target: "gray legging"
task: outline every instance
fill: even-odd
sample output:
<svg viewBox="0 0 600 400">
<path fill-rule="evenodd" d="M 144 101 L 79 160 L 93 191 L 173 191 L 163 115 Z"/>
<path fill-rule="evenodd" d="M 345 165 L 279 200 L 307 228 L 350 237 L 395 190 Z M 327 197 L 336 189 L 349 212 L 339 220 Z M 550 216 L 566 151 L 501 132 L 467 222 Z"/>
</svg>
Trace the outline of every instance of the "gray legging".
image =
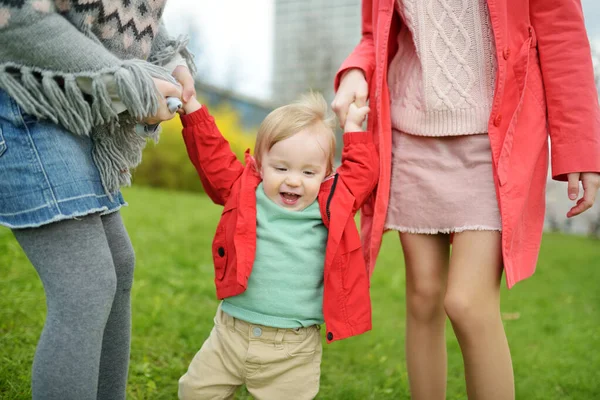
<svg viewBox="0 0 600 400">
<path fill-rule="evenodd" d="M 38 344 L 33 364 L 32 379 L 33 399 L 88 400 L 112 400 L 125 399 L 125 394 L 130 348 L 131 323 L 130 297 L 135 259 L 131 243 L 119 213 L 115 212 L 104 216 L 94 214 L 81 218 L 57 222 L 37 228 L 15 229 L 13 233 L 41 278 L 45 291 L 48 312 L 45 325 Z"/>
</svg>

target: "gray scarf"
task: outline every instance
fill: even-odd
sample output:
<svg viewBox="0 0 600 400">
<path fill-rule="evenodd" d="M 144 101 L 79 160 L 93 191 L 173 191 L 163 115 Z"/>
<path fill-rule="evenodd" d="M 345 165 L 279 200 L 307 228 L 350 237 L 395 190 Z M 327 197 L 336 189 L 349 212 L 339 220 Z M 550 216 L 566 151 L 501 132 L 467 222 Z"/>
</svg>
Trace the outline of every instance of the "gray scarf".
<svg viewBox="0 0 600 400">
<path fill-rule="evenodd" d="M 61 125 L 74 134 L 90 136 L 94 143 L 93 157 L 101 176 L 105 191 L 111 196 L 122 186 L 130 184 L 132 168 L 139 164 L 147 138 L 137 134 L 134 128 L 138 119 L 155 114 L 158 109 L 158 93 L 151 78 L 158 78 L 175 82 L 169 71 L 162 67 L 178 53 L 185 59 L 191 72 L 195 73 L 193 58 L 186 48 L 186 38 L 170 39 L 160 21 L 166 0 L 0 0 L 0 87 L 12 97 L 26 113 Z M 112 100 L 106 83 L 116 85 L 119 99 L 128 111 L 118 114 L 111 105 Z M 82 79 L 91 83 L 85 92 L 80 85 Z M 147 134 L 152 139 L 157 140 L 157 133 Z"/>
</svg>

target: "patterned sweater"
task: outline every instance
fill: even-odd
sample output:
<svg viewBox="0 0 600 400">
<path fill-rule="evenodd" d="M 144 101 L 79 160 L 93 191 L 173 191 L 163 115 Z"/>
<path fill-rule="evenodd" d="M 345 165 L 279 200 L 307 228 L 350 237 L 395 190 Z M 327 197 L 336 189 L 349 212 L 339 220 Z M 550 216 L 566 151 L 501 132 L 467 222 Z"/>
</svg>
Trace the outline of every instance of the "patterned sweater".
<svg viewBox="0 0 600 400">
<path fill-rule="evenodd" d="M 157 113 L 159 94 L 151 78 L 174 81 L 168 70 L 162 67 L 175 58 L 184 57 L 191 72 L 195 73 L 193 58 L 186 48 L 186 38 L 170 39 L 160 21 L 167 0 L 0 0 L 0 88 L 6 91 L 26 113 L 53 121 L 75 134 L 90 136 L 94 143 L 94 160 L 100 172 L 104 187 L 108 194 L 114 193 L 121 185 L 130 184 L 130 170 L 141 161 L 141 152 L 148 138 L 139 136 L 134 129 L 137 119 Z M 126 112 L 115 107 L 114 103 L 121 103 Z"/>
<path fill-rule="evenodd" d="M 438 136 L 461 135 L 487 132 L 493 97 L 496 70 L 495 47 L 486 0 L 396 0 L 396 7 L 404 22 L 398 37 L 399 50 L 390 64 L 388 84 L 390 89 L 392 125 L 395 129 L 408 133 L 427 136 Z"/>
</svg>

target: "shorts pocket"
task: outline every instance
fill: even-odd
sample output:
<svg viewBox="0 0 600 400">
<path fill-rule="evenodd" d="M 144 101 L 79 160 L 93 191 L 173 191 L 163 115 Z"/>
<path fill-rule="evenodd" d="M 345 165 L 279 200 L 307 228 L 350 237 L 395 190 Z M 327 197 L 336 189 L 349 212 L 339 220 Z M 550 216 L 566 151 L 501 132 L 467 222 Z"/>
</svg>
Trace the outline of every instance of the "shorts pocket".
<svg viewBox="0 0 600 400">
<path fill-rule="evenodd" d="M 298 357 L 308 357 L 313 356 L 321 345 L 320 334 L 319 330 L 315 329 L 308 328 L 307 333 L 304 340 L 300 341 L 284 341 L 284 347 L 286 354 L 289 358 Z"/>
</svg>

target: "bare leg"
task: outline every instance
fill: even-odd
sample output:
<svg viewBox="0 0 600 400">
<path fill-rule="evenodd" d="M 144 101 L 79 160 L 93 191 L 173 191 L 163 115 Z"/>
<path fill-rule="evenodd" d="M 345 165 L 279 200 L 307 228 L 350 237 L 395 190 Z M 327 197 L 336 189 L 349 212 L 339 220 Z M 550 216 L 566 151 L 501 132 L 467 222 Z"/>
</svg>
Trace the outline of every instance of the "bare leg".
<svg viewBox="0 0 600 400">
<path fill-rule="evenodd" d="M 488 231 L 468 231 L 454 235 L 447 290 L 444 302 L 446 311 L 451 321 L 463 354 L 468 398 L 472 400 L 482 399 L 489 400 L 505 400 L 514 399 L 514 380 L 510 353 L 500 314 L 500 286 L 502 271 L 501 238 L 500 232 Z"/>
<path fill-rule="evenodd" d="M 406 352 L 409 381 L 412 399 L 417 400 L 421 399 L 430 400 L 445 399 L 447 372 L 447 358 L 445 338 L 445 326 L 446 316 L 443 304 L 447 279 L 449 256 L 449 240 L 447 235 L 426 235 L 401 233 L 400 237 L 404 253 L 406 268 L 406 297 L 407 301 L 406 344 Z"/>
</svg>

